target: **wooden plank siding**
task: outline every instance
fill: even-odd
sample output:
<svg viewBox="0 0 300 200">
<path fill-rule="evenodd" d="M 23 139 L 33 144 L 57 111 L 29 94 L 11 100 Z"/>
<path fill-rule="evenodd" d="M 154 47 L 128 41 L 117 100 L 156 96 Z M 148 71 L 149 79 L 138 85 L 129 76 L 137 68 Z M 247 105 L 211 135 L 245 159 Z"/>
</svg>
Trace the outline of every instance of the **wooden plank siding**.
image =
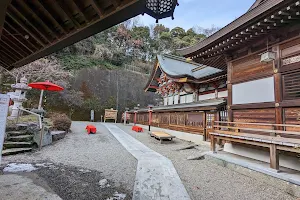
<svg viewBox="0 0 300 200">
<path fill-rule="evenodd" d="M 232 62 L 231 83 L 233 84 L 235 83 L 244 82 L 270 76 L 273 74 L 273 66 L 272 62 L 266 63 L 261 63 L 260 60 L 260 55 L 256 54 L 252 55 L 250 55 Z"/>
<path fill-rule="evenodd" d="M 152 114 L 152 119 L 151 126 L 163 128 L 172 130 L 181 131 L 194 134 L 198 134 L 202 135 L 204 134 L 205 126 L 205 112 L 195 112 L 187 111 L 185 112 L 156 112 Z M 149 114 L 147 113 L 137 113 L 137 124 L 149 125 L 148 124 Z"/>
</svg>

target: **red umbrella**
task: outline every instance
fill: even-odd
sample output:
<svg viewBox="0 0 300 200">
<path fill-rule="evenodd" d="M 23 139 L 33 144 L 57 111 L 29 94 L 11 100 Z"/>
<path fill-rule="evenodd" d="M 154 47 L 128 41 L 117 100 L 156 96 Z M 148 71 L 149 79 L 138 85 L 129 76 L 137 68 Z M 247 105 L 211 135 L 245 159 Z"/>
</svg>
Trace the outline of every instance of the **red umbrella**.
<svg viewBox="0 0 300 200">
<path fill-rule="evenodd" d="M 44 81 L 46 82 L 41 82 L 31 83 L 27 85 L 33 88 L 41 90 L 40 101 L 39 100 L 39 105 L 38 109 L 41 109 L 41 107 L 43 95 L 44 90 L 51 91 L 60 91 L 64 90 L 64 88 L 55 84 L 54 84 L 49 81 Z"/>
</svg>

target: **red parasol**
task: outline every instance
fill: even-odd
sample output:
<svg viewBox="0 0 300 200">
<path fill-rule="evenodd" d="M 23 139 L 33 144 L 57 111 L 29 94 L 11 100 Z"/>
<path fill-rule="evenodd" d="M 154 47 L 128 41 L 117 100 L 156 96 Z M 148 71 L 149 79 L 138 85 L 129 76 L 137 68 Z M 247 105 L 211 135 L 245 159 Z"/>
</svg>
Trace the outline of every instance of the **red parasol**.
<svg viewBox="0 0 300 200">
<path fill-rule="evenodd" d="M 54 84 L 49 81 L 44 81 L 46 82 L 40 82 L 32 83 L 28 84 L 30 87 L 41 90 L 54 91 L 60 91 L 64 90 L 64 88 L 55 84 Z"/>
<path fill-rule="evenodd" d="M 43 95 L 44 90 L 51 91 L 60 91 L 64 90 L 64 88 L 55 84 L 54 84 L 49 81 L 44 81 L 46 82 L 41 82 L 31 83 L 27 85 L 33 88 L 41 90 L 40 101 L 39 100 L 39 105 L 38 109 L 39 109 L 43 108 L 41 107 Z"/>
</svg>

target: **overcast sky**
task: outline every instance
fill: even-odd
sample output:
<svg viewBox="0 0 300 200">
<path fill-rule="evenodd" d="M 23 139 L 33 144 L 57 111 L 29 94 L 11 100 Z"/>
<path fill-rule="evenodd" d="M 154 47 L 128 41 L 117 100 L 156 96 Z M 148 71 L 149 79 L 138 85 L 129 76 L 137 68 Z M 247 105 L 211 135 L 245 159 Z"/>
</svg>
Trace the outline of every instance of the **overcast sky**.
<svg viewBox="0 0 300 200">
<path fill-rule="evenodd" d="M 169 28 L 173 28 L 179 26 L 187 30 L 195 26 L 201 26 L 199 27 L 209 28 L 213 25 L 219 27 L 223 27 L 234 20 L 239 17 L 247 11 L 256 0 L 192 0 L 179 0 L 179 6 L 175 8 L 174 21 L 170 18 L 159 20 L 159 23 L 163 24 Z M 140 22 L 145 25 L 155 24 L 155 19 L 145 14 L 144 16 L 140 16 Z"/>
</svg>

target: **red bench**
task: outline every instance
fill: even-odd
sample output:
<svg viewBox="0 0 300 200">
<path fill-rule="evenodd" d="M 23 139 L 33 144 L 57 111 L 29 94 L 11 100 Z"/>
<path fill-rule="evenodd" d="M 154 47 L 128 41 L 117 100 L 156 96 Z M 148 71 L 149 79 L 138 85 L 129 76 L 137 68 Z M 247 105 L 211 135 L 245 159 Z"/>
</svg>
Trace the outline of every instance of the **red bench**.
<svg viewBox="0 0 300 200">
<path fill-rule="evenodd" d="M 138 132 L 143 132 L 143 128 L 138 126 L 134 126 L 133 125 L 132 130 Z"/>
<path fill-rule="evenodd" d="M 86 128 L 88 134 L 92 133 L 93 134 L 97 133 L 95 132 L 97 131 L 95 126 L 91 125 L 87 125 Z"/>
</svg>

